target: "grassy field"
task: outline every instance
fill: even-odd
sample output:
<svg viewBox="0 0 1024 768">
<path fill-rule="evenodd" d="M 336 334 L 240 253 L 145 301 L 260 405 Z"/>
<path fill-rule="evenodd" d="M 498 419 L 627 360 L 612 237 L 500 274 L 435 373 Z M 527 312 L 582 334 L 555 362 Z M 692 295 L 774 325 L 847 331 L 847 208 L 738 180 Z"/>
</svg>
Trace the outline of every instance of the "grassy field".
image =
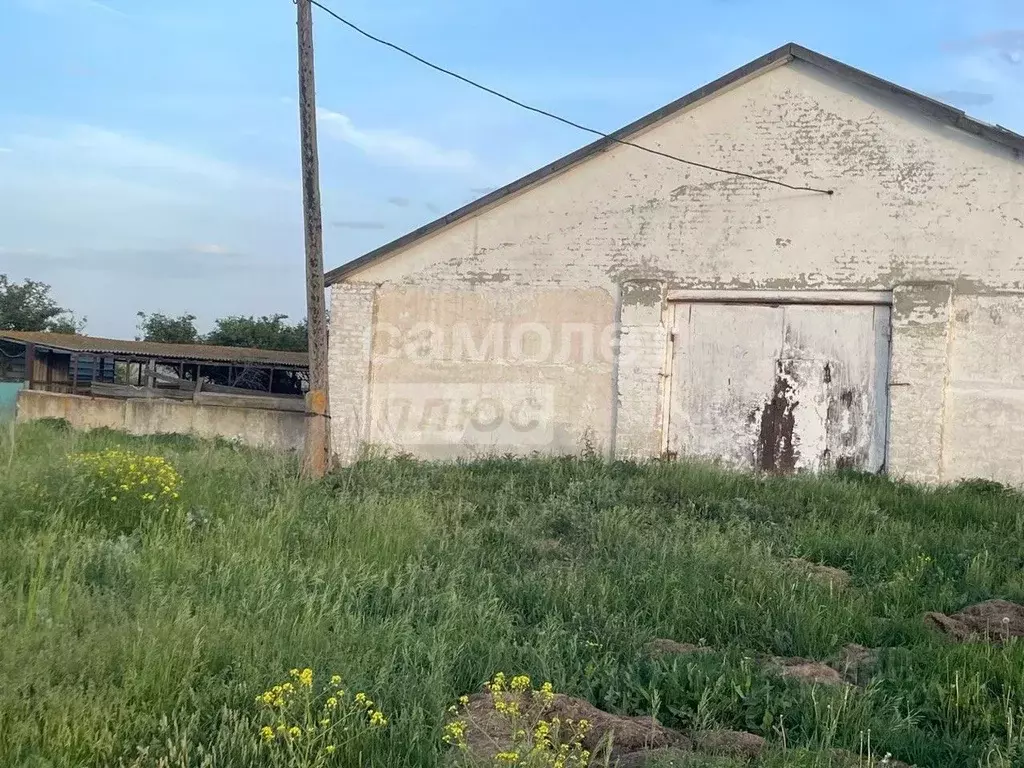
<svg viewBox="0 0 1024 768">
<path fill-rule="evenodd" d="M 389 720 L 387 727 L 362 739 L 358 761 L 350 749 L 331 755 L 331 765 L 435 766 L 443 761 L 441 737 L 447 707 L 498 671 L 529 674 L 611 712 L 655 715 L 669 726 L 734 728 L 761 734 L 773 745 L 758 765 L 825 766 L 834 746 L 860 751 L 870 737 L 873 751 L 923 766 L 1024 766 L 1024 643 L 952 645 L 926 628 L 921 615 L 996 597 L 1024 602 L 1024 503 L 1019 495 L 979 483 L 932 491 L 855 474 L 813 479 L 758 478 L 681 464 L 610 464 L 597 460 L 490 460 L 460 465 L 421 464 L 403 459 L 367 461 L 315 484 L 300 482 L 293 461 L 184 438 L 134 439 L 109 433 L 73 434 L 56 425 L 4 426 L 0 440 L 0 764 L 6 766 L 238 766 L 274 764 L 259 744 L 256 696 L 295 669 L 311 668 L 319 681 L 337 673 L 351 689 L 368 692 Z M 67 456 L 114 447 L 167 458 L 183 479 L 170 512 L 146 515 L 137 529 L 116 502 L 90 494 Z M 761 654 L 827 659 L 849 642 L 882 649 L 878 675 L 867 688 L 834 689 L 779 679 L 750 660 Z M 850 571 L 852 586 L 837 591 L 796 574 L 784 561 L 795 555 Z M 643 647 L 654 638 L 709 644 L 715 653 L 650 659 Z M 723 759 L 694 765 L 739 766 Z"/>
</svg>

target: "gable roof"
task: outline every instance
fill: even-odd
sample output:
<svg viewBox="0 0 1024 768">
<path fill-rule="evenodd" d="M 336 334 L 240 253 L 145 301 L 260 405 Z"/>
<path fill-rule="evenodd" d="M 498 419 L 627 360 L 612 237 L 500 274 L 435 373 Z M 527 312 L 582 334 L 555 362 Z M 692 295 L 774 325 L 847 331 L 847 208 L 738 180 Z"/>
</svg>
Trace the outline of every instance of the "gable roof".
<svg viewBox="0 0 1024 768">
<path fill-rule="evenodd" d="M 441 217 L 326 273 L 324 282 L 328 285 L 344 280 L 349 275 L 497 202 L 568 168 L 604 150 L 683 109 L 767 68 L 797 60 L 810 64 L 848 82 L 884 93 L 938 121 L 1010 149 L 1020 158 L 1024 158 L 1024 136 L 997 125 L 992 125 L 970 117 L 962 110 L 895 84 L 794 43 L 788 43 L 709 83 L 602 138 L 583 147 L 446 215 Z"/>
</svg>

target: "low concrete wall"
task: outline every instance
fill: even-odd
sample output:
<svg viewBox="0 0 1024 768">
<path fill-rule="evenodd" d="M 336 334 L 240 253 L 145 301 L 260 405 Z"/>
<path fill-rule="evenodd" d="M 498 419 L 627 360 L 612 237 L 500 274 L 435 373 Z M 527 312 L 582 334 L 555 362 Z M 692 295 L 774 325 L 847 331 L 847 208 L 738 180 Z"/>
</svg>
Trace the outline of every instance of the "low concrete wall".
<svg viewBox="0 0 1024 768">
<path fill-rule="evenodd" d="M 43 419 L 64 419 L 75 429 L 109 428 L 137 435 L 168 434 L 186 434 L 198 437 L 234 439 L 248 446 L 276 450 L 301 450 L 304 434 L 304 414 L 300 412 L 228 405 L 214 405 L 158 399 L 122 399 L 100 398 L 26 390 L 22 390 L 17 397 L 17 422 L 25 422 Z"/>
</svg>

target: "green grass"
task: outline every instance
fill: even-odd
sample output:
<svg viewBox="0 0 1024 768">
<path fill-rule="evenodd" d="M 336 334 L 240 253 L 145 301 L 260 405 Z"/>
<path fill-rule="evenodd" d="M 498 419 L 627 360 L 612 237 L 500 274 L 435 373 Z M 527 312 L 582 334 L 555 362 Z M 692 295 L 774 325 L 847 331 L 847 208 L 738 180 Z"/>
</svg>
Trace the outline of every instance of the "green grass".
<svg viewBox="0 0 1024 768">
<path fill-rule="evenodd" d="M 337 672 L 374 696 L 392 720 L 362 764 L 392 768 L 441 765 L 440 738 L 446 707 L 499 670 L 530 675 L 613 712 L 656 715 L 669 726 L 742 728 L 766 736 L 774 747 L 761 766 L 825 766 L 831 749 L 871 750 L 923 766 L 1024 766 L 1024 644 L 957 646 L 930 634 L 920 617 L 996 596 L 1024 602 L 1024 498 L 982 483 L 933 491 L 859 475 L 787 479 L 756 477 L 683 464 L 610 464 L 595 460 L 494 460 L 445 465 L 399 459 L 366 461 L 318 483 L 302 483 L 293 460 L 185 438 L 139 439 L 108 433 L 76 434 L 54 425 L 0 426 L 0 765 L 37 766 L 258 766 L 252 699 L 293 667 L 312 667 L 320 676 Z M 191 516 L 154 519 L 129 536 L 115 536 L 104 529 L 104 510 L 77 497 L 63 458 L 70 452 L 118 446 L 167 457 L 184 477 L 182 503 Z M 828 658 L 849 642 L 884 648 L 879 676 L 868 688 L 845 692 L 774 679 L 750 659 L 761 654 Z M 834 593 L 787 570 L 783 560 L 794 555 L 846 569 L 854 576 L 851 588 Z M 647 659 L 642 647 L 655 637 L 711 644 L 717 652 L 706 657 Z"/>
</svg>

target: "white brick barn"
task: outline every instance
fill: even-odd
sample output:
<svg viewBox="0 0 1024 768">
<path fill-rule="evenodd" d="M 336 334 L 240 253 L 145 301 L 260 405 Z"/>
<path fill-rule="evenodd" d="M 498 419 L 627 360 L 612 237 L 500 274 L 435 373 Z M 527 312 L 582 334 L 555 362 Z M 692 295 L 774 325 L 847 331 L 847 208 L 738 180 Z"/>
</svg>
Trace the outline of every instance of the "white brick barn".
<svg viewBox="0 0 1024 768">
<path fill-rule="evenodd" d="M 805 191 L 675 162 L 604 138 L 326 275 L 331 288 L 330 383 L 333 450 L 347 462 L 368 448 L 448 458 L 473 454 L 596 451 L 614 458 L 696 456 L 778 473 L 846 466 L 934 482 L 975 476 L 1024 484 L 1024 137 L 795 45 L 787 45 L 620 130 L 613 137 L 703 163 L 828 192 Z"/>
</svg>

